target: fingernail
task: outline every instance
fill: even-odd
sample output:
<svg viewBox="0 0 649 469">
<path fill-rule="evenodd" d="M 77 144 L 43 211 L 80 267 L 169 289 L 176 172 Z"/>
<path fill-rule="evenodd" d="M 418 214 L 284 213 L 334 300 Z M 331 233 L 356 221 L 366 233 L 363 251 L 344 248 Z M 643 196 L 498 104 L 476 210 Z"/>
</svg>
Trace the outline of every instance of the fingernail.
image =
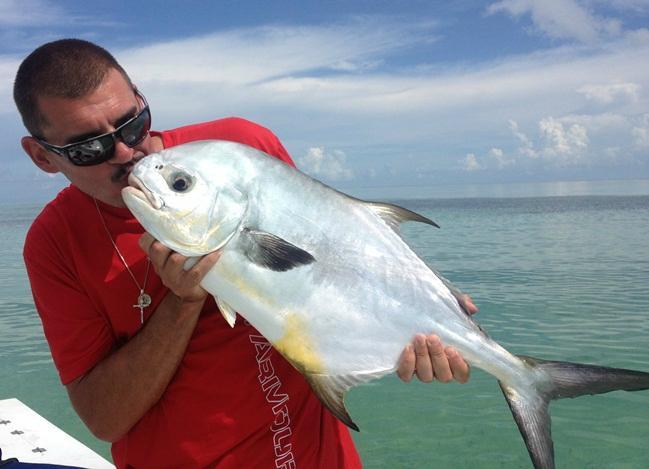
<svg viewBox="0 0 649 469">
<path fill-rule="evenodd" d="M 433 346 L 433 345 L 437 345 L 440 343 L 440 339 L 436 336 L 431 337 L 433 338 L 428 338 L 427 336 L 426 340 L 427 344 Z"/>
</svg>

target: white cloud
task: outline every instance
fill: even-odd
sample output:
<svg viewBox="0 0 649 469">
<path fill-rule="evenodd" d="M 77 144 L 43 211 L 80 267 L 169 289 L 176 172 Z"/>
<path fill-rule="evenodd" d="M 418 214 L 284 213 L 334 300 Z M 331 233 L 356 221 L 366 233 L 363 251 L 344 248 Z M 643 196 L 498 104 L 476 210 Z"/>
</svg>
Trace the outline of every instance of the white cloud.
<svg viewBox="0 0 649 469">
<path fill-rule="evenodd" d="M 430 35 L 429 25 L 421 23 L 389 23 L 377 18 L 356 18 L 345 23 L 317 26 L 267 26 L 233 29 L 206 35 L 179 40 L 163 42 L 126 50 L 119 54 L 119 58 L 129 70 L 136 70 L 138 79 L 158 82 L 163 81 L 197 83 L 227 83 L 245 86 L 271 80 L 277 77 L 326 70 L 344 72 L 373 69 L 382 62 L 377 57 L 423 41 Z"/>
<path fill-rule="evenodd" d="M 51 24 L 66 20 L 66 16 L 63 9 L 53 3 L 43 0 L 0 0 L 0 25 L 7 27 L 39 26 Z"/>
<path fill-rule="evenodd" d="M 386 19 L 365 19 L 335 25 L 241 28 L 175 41 L 169 41 L 118 51 L 116 55 L 144 91 L 156 110 L 156 125 L 170 125 L 214 117 L 219 114 L 242 114 L 271 124 L 280 120 L 293 121 L 307 115 L 310 123 L 320 116 L 326 126 L 331 119 L 353 122 L 362 131 L 378 125 L 380 139 L 396 138 L 401 141 L 431 135 L 425 122 L 448 122 L 445 127 L 497 129 L 509 118 L 528 123 L 544 115 L 563 115 L 583 104 L 585 93 L 593 99 L 607 91 L 622 104 L 635 104 L 628 97 L 633 95 L 633 88 L 624 86 L 607 90 L 595 88 L 592 80 L 595 75 L 600 83 L 636 85 L 636 104 L 643 105 L 639 90 L 649 86 L 649 34 L 624 37 L 603 47 L 585 50 L 581 47 L 566 47 L 486 62 L 450 67 L 414 67 L 406 69 L 389 67 L 389 59 L 399 50 L 425 42 L 432 35 L 428 25 L 407 23 L 391 24 Z M 314 139 L 302 138 L 305 144 Z M 333 142 L 338 145 L 350 142 Z"/>
<path fill-rule="evenodd" d="M 469 153 L 461 161 L 462 168 L 466 171 L 471 172 L 480 170 L 493 169 L 501 170 L 512 166 L 516 164 L 516 159 L 507 155 L 501 148 L 492 148 L 487 152 L 486 156 L 480 157 L 480 162 L 474 153 Z"/>
<path fill-rule="evenodd" d="M 606 7 L 611 8 L 622 11 L 628 11 L 636 13 L 640 13 L 649 11 L 649 0 L 589 0 L 588 3 L 594 6 L 598 5 L 603 5 Z"/>
<path fill-rule="evenodd" d="M 585 96 L 586 99 L 601 104 L 610 104 L 616 102 L 637 102 L 640 86 L 635 83 L 616 83 L 612 84 L 587 84 L 577 89 L 577 92 Z"/>
<path fill-rule="evenodd" d="M 301 169 L 315 177 L 320 177 L 335 181 L 339 181 L 352 179 L 354 175 L 352 170 L 346 167 L 346 154 L 338 149 L 331 152 L 326 152 L 324 147 L 311 147 L 304 156 L 298 159 L 298 165 Z"/>
<path fill-rule="evenodd" d="M 498 168 L 501 169 L 515 164 L 515 159 L 510 157 L 504 153 L 503 149 L 497 148 L 493 148 L 489 151 L 488 156 L 493 160 L 494 160 Z"/>
<path fill-rule="evenodd" d="M 543 118 L 539 123 L 539 127 L 542 140 L 546 143 L 542 151 L 542 155 L 555 161 L 560 164 L 571 164 L 579 160 L 583 157 L 588 146 L 588 135 L 585 127 L 578 124 L 574 124 L 567 126 L 552 117 Z"/>
<path fill-rule="evenodd" d="M 4 58 L 0 55 L 0 102 L 7 105 L 0 105 L 0 115 L 7 113 L 15 113 L 15 107 L 13 103 L 13 84 L 16 72 L 19 65 L 19 61 L 12 58 Z"/>
<path fill-rule="evenodd" d="M 468 153 L 462 161 L 462 166 L 465 171 L 471 172 L 476 171 L 482 169 L 482 166 L 478 162 L 476 156 L 472 153 Z"/>
<path fill-rule="evenodd" d="M 605 112 L 597 114 L 568 114 L 558 119 L 564 124 L 578 124 L 587 128 L 589 133 L 616 132 L 620 134 L 627 131 L 632 123 L 632 119 L 624 115 L 616 113 Z"/>
<path fill-rule="evenodd" d="M 339 62 L 331 64 L 331 69 L 336 71 L 345 72 L 363 72 L 375 69 L 385 62 L 381 60 L 355 61 L 342 60 Z"/>
<path fill-rule="evenodd" d="M 514 158 L 509 158 L 511 164 L 521 168 L 591 168 L 596 167 L 600 168 L 621 166 L 640 167 L 647 162 L 647 149 L 649 149 L 649 114 L 638 116 L 627 116 L 610 113 L 589 115 L 567 115 L 559 117 L 548 116 L 540 119 L 536 125 L 538 132 L 533 138 L 520 129 L 516 121 L 510 121 L 510 130 L 515 140 Z M 492 156 L 499 157 L 492 149 Z M 507 153 L 503 151 L 503 156 L 507 158 Z"/>
<path fill-rule="evenodd" d="M 503 0 L 489 5 L 487 13 L 492 14 L 500 12 L 505 12 L 516 18 L 529 14 L 536 31 L 555 39 L 573 39 L 583 43 L 592 43 L 603 37 L 616 35 L 621 32 L 621 23 L 618 19 L 601 18 L 592 13 L 584 3 L 573 0 Z"/>
<path fill-rule="evenodd" d="M 536 144 L 524 133 L 520 130 L 516 121 L 510 120 L 510 129 L 519 143 L 518 152 L 519 157 L 526 157 L 528 161 L 540 159 L 552 165 L 563 166 L 579 164 L 583 162 L 588 150 L 589 140 L 587 128 L 583 125 L 571 122 L 569 118 L 559 119 L 550 116 L 543 118 L 538 122 L 539 138 Z M 506 165 L 513 164 L 514 160 L 494 153 L 493 155 L 498 161 L 502 161 Z"/>
<path fill-rule="evenodd" d="M 532 141 L 528 138 L 526 134 L 521 131 L 520 130 L 517 122 L 510 119 L 509 122 L 509 126 L 511 131 L 518 141 L 519 141 L 520 145 L 518 149 L 518 153 L 523 156 L 531 158 L 537 158 L 538 156 L 537 152 L 534 149 L 534 145 Z"/>
<path fill-rule="evenodd" d="M 0 32 L 3 38 L 10 37 L 18 38 L 23 35 L 15 33 L 21 28 L 33 28 L 41 27 L 46 28 L 35 35 L 46 40 L 53 40 L 61 37 L 57 28 L 63 27 L 68 28 L 73 25 L 77 27 L 74 32 L 66 31 L 66 37 L 87 37 L 90 33 L 83 33 L 87 28 L 104 27 L 114 27 L 124 24 L 114 21 L 106 20 L 102 15 L 86 14 L 79 14 L 63 7 L 60 2 L 49 0 L 0 0 L 0 25 L 5 29 Z M 29 39 L 34 37 L 31 33 L 27 38 L 27 42 L 33 42 Z M 14 34 L 7 34 L 11 28 Z M 85 8 L 82 13 L 89 12 Z"/>
<path fill-rule="evenodd" d="M 550 101 L 562 110 L 578 100 L 573 91 L 591 82 L 593 76 L 612 81 L 623 75 L 632 79 L 624 82 L 646 83 L 649 70 L 646 59 L 649 49 L 649 38 L 633 48 L 622 44 L 617 48 L 595 51 L 582 56 L 579 50 L 562 48 L 554 51 L 485 64 L 478 64 L 470 69 L 437 70 L 433 73 L 418 72 L 404 73 L 374 73 L 361 75 L 309 76 L 282 76 L 260 84 L 258 90 L 279 100 L 286 99 L 298 106 L 316 106 L 329 110 L 344 110 L 355 114 L 427 111 L 433 109 L 439 113 L 447 109 L 469 106 L 473 108 L 497 106 L 502 109 L 508 106 L 519 106 L 522 101 L 533 107 L 545 107 Z"/>
</svg>

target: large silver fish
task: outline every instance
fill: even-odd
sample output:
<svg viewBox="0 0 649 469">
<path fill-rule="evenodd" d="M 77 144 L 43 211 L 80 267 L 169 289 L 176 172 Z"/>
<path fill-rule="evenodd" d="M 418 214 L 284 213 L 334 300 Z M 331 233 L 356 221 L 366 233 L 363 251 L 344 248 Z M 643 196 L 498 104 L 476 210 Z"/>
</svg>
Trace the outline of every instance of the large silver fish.
<svg viewBox="0 0 649 469">
<path fill-rule="evenodd" d="M 460 308 L 449 283 L 427 266 L 399 236 L 399 224 L 405 220 L 434 224 L 431 220 L 395 205 L 365 202 L 342 194 L 271 157 L 246 145 L 222 141 L 203 141 L 174 147 L 146 157 L 135 166 L 122 198 L 147 231 L 170 248 L 186 256 L 199 256 L 221 249 L 221 258 L 201 283 L 215 298 L 226 320 L 233 326 L 237 311 L 256 327 L 306 378 L 323 403 L 348 426 L 357 430 L 343 403 L 347 389 L 394 371 L 401 351 L 416 333 L 434 331 L 445 344 L 455 346 L 468 362 L 497 377 L 536 468 L 554 468 L 553 444 L 550 433 L 549 401 L 555 399 L 620 390 L 649 389 L 649 373 L 514 356 L 494 341 Z"/>
</svg>

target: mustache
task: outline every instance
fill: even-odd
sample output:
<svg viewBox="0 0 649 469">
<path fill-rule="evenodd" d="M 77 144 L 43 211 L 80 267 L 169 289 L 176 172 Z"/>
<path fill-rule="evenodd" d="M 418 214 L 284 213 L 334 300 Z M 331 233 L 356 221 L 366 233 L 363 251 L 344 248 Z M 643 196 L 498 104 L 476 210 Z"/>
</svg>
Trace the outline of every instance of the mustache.
<svg viewBox="0 0 649 469">
<path fill-rule="evenodd" d="M 140 155 L 135 157 L 130 161 L 119 166 L 117 168 L 111 177 L 111 181 L 114 183 L 120 182 L 124 177 L 128 175 L 135 164 L 142 159 L 146 155 Z"/>
</svg>

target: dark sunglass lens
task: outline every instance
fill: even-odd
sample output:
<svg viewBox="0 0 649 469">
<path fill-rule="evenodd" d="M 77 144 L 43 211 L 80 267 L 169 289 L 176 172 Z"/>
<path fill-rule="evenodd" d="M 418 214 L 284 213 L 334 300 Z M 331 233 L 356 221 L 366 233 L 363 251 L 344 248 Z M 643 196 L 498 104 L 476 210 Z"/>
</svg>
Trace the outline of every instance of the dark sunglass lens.
<svg viewBox="0 0 649 469">
<path fill-rule="evenodd" d="M 107 135 L 107 137 L 95 139 L 75 146 L 68 149 L 68 157 L 74 164 L 81 165 L 89 165 L 98 164 L 111 158 L 112 157 L 114 145 L 111 137 Z"/>
<path fill-rule="evenodd" d="M 138 116 L 121 129 L 120 136 L 122 140 L 127 146 L 132 147 L 141 142 L 146 136 L 150 127 L 150 114 L 148 108 L 145 108 Z"/>
</svg>

